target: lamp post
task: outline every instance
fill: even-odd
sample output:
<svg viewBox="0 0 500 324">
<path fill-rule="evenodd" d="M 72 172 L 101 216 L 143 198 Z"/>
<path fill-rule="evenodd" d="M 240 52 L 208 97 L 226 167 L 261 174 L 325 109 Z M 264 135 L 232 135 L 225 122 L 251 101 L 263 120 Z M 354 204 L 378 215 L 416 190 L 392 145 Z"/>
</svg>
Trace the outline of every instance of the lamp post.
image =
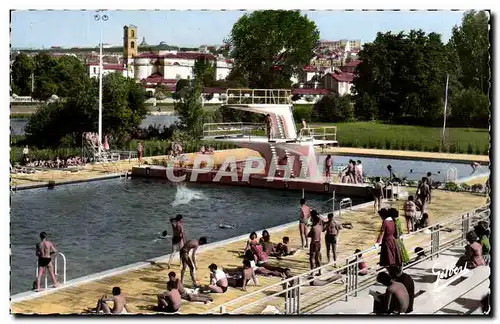
<svg viewBox="0 0 500 324">
<path fill-rule="evenodd" d="M 102 138 L 102 102 L 103 92 L 102 81 L 103 71 L 102 48 L 102 23 L 100 26 L 100 32 L 99 55 L 99 116 L 98 127 L 99 145 L 98 149 L 99 157 L 101 156 Z M 110 18 L 105 14 L 96 13 L 94 17 L 95 21 L 100 22 L 105 22 Z"/>
</svg>

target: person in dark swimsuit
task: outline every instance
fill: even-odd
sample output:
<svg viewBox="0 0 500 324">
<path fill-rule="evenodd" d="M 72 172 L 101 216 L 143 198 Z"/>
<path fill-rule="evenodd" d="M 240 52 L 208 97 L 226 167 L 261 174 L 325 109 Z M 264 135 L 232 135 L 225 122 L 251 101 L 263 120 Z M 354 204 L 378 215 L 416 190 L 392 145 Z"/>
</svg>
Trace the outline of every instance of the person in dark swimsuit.
<svg viewBox="0 0 500 324">
<path fill-rule="evenodd" d="M 341 228 L 342 228 L 341 224 L 335 221 L 333 213 L 328 213 L 328 222 L 323 224 L 323 232 L 325 232 L 325 243 L 327 250 L 327 255 L 328 263 L 330 263 L 330 250 L 332 253 L 334 262 L 336 262 L 336 249 L 337 237 Z M 333 265 L 336 267 L 336 264 Z"/>
<path fill-rule="evenodd" d="M 59 284 L 56 278 L 52 262 L 52 255 L 58 252 L 53 243 L 48 240 L 46 232 L 41 232 L 40 237 L 41 241 L 36 245 L 36 255 L 38 258 L 38 275 L 36 281 L 36 290 L 39 291 L 41 290 L 40 286 L 40 282 L 45 270 L 49 271 L 55 287 L 58 287 Z"/>
<path fill-rule="evenodd" d="M 268 141 L 271 140 L 272 123 L 272 120 L 270 114 L 267 114 L 266 117 L 266 129 L 268 140 Z"/>
<path fill-rule="evenodd" d="M 170 268 L 171 261 L 172 261 L 175 253 L 178 248 L 179 252 L 182 248 L 184 244 L 184 236 L 185 238 L 182 219 L 182 215 L 178 214 L 175 218 L 171 218 L 170 220 L 172 227 L 173 232 L 172 243 L 172 251 L 168 264 L 168 268 Z"/>
</svg>

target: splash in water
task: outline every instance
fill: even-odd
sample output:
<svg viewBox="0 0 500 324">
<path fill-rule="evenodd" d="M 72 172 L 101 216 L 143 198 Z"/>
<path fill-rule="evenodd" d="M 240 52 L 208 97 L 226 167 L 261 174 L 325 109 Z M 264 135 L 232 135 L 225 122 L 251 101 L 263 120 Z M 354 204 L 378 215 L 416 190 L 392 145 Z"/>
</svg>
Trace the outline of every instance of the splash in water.
<svg viewBox="0 0 500 324">
<path fill-rule="evenodd" d="M 175 198 L 171 205 L 174 207 L 181 205 L 189 204 L 192 200 L 201 200 L 205 199 L 205 196 L 201 193 L 194 190 L 189 189 L 183 185 L 179 185 L 178 187 L 177 185 L 177 190 Z"/>
</svg>

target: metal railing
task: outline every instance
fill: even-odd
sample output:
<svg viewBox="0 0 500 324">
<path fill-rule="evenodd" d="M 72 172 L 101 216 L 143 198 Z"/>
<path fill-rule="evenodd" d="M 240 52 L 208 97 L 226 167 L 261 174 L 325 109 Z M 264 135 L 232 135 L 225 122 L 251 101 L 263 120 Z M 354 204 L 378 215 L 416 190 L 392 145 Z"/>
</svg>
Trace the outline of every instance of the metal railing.
<svg viewBox="0 0 500 324">
<path fill-rule="evenodd" d="M 306 141 L 311 139 L 329 141 L 336 141 L 336 133 L 337 129 L 336 126 L 327 126 L 323 127 L 312 127 L 302 128 L 299 133 L 299 140 Z"/>
<path fill-rule="evenodd" d="M 270 305 L 277 307 L 282 314 L 297 314 L 312 313 L 341 300 L 347 301 L 350 296 L 356 297 L 359 291 L 363 290 L 375 284 L 377 274 L 385 269 L 378 266 L 379 250 L 375 245 L 357 254 L 354 254 L 339 263 L 345 265 L 332 271 L 327 268 L 333 267 L 334 261 L 320 267 L 282 281 L 235 299 L 209 311 L 208 313 L 253 314 L 260 314 L 264 308 Z M 466 233 L 481 220 L 489 221 L 490 213 L 489 204 L 461 214 L 442 222 L 401 237 L 408 251 L 412 261 L 403 268 L 409 268 L 428 259 L 436 258 L 444 251 L 464 242 Z M 366 275 L 359 275 L 359 262 L 366 262 L 370 267 Z M 323 273 L 322 277 L 329 276 L 333 279 L 322 282 L 313 276 L 320 269 Z M 417 256 L 412 250 L 416 247 L 421 247 L 426 255 Z"/>
<path fill-rule="evenodd" d="M 292 104 L 292 94 L 290 89 L 227 89 L 225 97 L 223 99 L 223 105 L 238 104 L 284 104 L 288 105 Z"/>
<path fill-rule="evenodd" d="M 446 174 L 446 182 L 455 182 L 458 178 L 458 172 L 456 167 L 451 167 L 447 169 Z"/>
<path fill-rule="evenodd" d="M 239 137 L 264 136 L 265 128 L 265 124 L 259 123 L 252 123 L 235 122 L 231 123 L 207 123 L 203 125 L 203 137 L 215 138 L 216 137 Z"/>
<path fill-rule="evenodd" d="M 57 277 L 58 275 L 58 259 L 59 255 L 62 258 L 63 262 L 63 279 L 62 283 L 65 284 L 66 282 L 66 258 L 64 254 L 59 252 L 51 256 L 52 259 L 54 263 L 54 272 Z M 48 287 L 48 269 L 45 269 L 44 274 L 45 289 L 49 288 Z M 38 260 L 37 259 L 36 270 L 36 278 L 38 278 L 39 268 Z"/>
</svg>

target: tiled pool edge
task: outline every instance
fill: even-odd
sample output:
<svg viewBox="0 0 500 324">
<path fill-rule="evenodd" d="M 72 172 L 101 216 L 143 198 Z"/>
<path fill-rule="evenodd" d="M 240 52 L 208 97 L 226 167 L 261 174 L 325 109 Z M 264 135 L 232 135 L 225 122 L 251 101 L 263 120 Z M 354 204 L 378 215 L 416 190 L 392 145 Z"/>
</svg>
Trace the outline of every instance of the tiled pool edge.
<svg viewBox="0 0 500 324">
<path fill-rule="evenodd" d="M 51 294 L 68 288 L 95 281 L 127 272 L 140 269 L 154 264 L 155 263 L 169 258 L 170 254 L 162 256 L 112 269 L 100 272 L 69 280 L 65 285 L 62 285 L 58 288 L 51 289 L 40 292 L 29 291 L 10 296 L 10 304 L 18 303 L 21 302 Z M 207 244 L 199 248 L 199 252 L 202 252 L 220 247 L 224 245 L 247 239 L 250 233 L 249 233 L 234 237 L 228 239 Z M 298 220 L 266 229 L 271 233 L 278 232 L 298 224 Z M 372 206 L 373 201 L 368 202 L 352 206 L 352 210 L 356 210 Z M 338 216 L 338 211 L 335 212 Z M 257 231 L 260 232 L 265 229 Z"/>
<path fill-rule="evenodd" d="M 64 185 L 83 183 L 90 182 L 105 180 L 115 179 L 124 176 L 130 177 L 130 173 L 129 171 L 121 173 L 115 173 L 106 175 L 91 177 L 84 179 L 60 181 L 54 183 L 54 187 Z M 49 182 L 40 182 L 42 183 L 28 184 L 22 184 L 10 188 L 14 192 L 32 189 L 47 188 L 49 187 Z"/>
</svg>

